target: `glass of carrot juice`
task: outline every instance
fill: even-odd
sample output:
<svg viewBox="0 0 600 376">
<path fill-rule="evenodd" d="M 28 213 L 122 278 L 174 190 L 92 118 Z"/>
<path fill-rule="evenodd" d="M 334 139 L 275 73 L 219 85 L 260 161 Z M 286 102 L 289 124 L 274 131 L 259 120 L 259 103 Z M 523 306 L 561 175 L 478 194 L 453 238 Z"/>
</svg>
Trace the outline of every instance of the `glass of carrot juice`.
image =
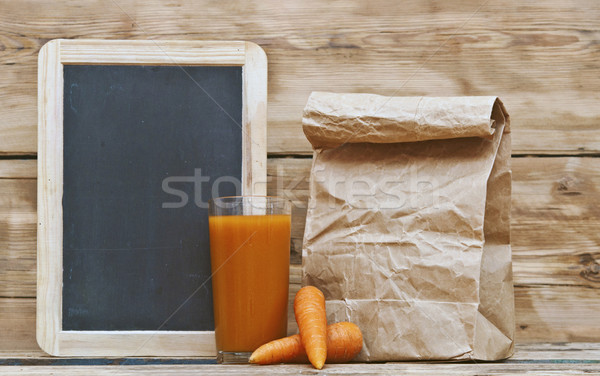
<svg viewBox="0 0 600 376">
<path fill-rule="evenodd" d="M 287 332 L 287 313 L 288 305 L 291 217 L 291 203 L 287 200 L 275 197 L 255 196 L 231 196 L 212 199 L 209 204 L 209 227 L 215 333 L 217 352 L 217 362 L 222 363 L 232 363 L 247 362 L 251 352 L 266 342 L 286 336 Z"/>
</svg>

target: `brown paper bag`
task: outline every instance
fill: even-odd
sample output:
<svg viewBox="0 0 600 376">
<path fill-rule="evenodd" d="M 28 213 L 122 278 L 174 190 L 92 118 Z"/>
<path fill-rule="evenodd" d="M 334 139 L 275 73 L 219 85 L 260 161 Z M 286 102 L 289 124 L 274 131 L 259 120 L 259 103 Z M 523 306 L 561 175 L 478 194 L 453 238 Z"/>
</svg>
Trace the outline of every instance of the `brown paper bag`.
<svg viewBox="0 0 600 376">
<path fill-rule="evenodd" d="M 357 359 L 364 361 L 498 359 L 509 357 L 513 353 L 514 310 L 509 221 L 511 186 L 509 117 L 500 100 L 494 97 L 429 98 L 425 97 L 384 97 L 366 94 L 316 93 L 311 94 L 303 114 L 303 129 L 314 150 L 303 252 L 303 283 L 318 286 L 327 298 L 328 322 L 350 321 L 356 323 L 364 333 L 364 347 Z"/>
</svg>

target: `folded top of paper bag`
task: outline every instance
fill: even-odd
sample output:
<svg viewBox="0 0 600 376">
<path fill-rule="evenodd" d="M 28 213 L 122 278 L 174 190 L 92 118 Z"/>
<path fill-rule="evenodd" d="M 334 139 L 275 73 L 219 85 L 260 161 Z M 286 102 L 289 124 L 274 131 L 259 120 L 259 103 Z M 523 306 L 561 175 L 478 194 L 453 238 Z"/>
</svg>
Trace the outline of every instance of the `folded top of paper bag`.
<svg viewBox="0 0 600 376">
<path fill-rule="evenodd" d="M 495 97 L 387 97 L 371 94 L 342 94 L 322 92 L 313 92 L 309 98 L 303 114 L 303 127 L 306 137 L 315 149 L 335 147 L 347 143 L 393 143 L 469 137 L 491 138 L 494 133 L 495 119 L 505 120 L 505 133 L 510 132 L 507 112 L 501 102 Z"/>
</svg>

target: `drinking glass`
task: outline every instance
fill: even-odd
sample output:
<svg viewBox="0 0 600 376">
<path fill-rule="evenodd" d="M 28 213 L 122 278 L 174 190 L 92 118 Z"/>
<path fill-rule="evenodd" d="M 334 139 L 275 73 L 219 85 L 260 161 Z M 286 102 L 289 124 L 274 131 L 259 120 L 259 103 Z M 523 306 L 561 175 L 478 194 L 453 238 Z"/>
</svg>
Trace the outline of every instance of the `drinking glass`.
<svg viewBox="0 0 600 376">
<path fill-rule="evenodd" d="M 217 362 L 222 363 L 234 363 L 247 362 L 251 352 L 266 342 L 286 336 L 289 281 L 289 263 L 291 220 L 291 205 L 289 201 L 278 197 L 254 196 L 232 196 L 212 199 L 209 203 L 209 227 L 215 333 L 217 352 Z"/>
</svg>

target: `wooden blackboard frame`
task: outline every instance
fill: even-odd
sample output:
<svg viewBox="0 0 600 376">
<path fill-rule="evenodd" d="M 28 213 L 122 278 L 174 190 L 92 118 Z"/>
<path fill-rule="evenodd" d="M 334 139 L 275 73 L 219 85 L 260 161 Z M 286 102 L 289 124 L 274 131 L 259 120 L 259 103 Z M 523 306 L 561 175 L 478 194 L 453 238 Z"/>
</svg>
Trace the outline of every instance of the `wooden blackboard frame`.
<svg viewBox="0 0 600 376">
<path fill-rule="evenodd" d="M 62 331 L 63 225 L 62 199 L 63 185 L 63 66 L 68 64 L 91 65 L 116 65 L 241 66 L 243 75 L 242 144 L 242 193 L 247 194 L 265 195 L 266 191 L 266 118 L 267 88 L 267 62 L 265 52 L 255 43 L 239 41 L 168 41 L 66 40 L 58 39 L 49 42 L 40 49 L 38 68 L 38 188 L 37 298 L 36 333 L 38 343 L 43 350 L 52 355 L 63 356 L 215 356 L 214 331 Z"/>
</svg>

